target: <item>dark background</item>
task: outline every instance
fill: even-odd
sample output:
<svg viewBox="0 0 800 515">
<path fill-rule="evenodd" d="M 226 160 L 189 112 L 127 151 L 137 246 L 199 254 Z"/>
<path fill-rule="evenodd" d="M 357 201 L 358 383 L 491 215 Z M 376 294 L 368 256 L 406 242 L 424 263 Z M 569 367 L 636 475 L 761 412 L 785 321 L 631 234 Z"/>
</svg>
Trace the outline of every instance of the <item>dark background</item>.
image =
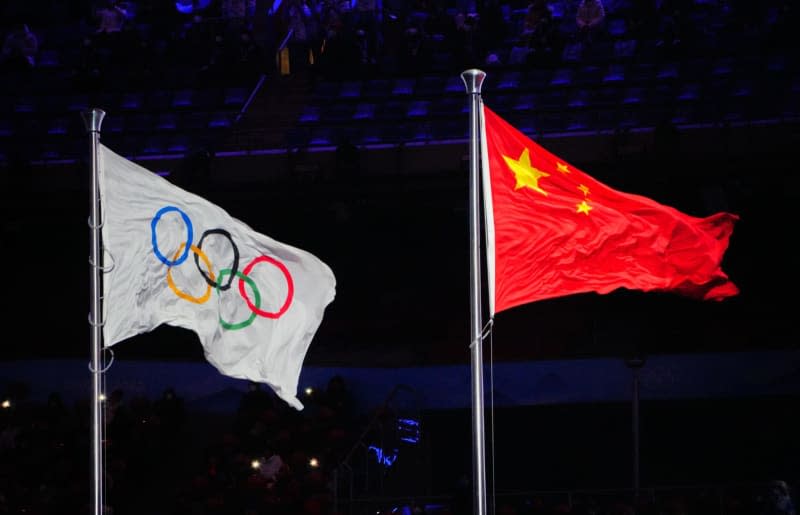
<svg viewBox="0 0 800 515">
<path fill-rule="evenodd" d="M 4 268 L 8 282 L 7 317 L 21 332 L 21 344 L 1 346 L 5 359 L 46 356 L 81 357 L 87 354 L 88 283 L 89 138 L 81 128 L 79 112 L 95 106 L 108 112 L 100 139 L 115 150 L 216 203 L 259 231 L 312 252 L 331 265 L 338 280 L 337 294 L 310 349 L 308 363 L 401 365 L 468 361 L 468 269 L 467 140 L 467 95 L 440 88 L 494 52 L 506 61 L 527 4 L 510 2 L 505 33 L 489 29 L 495 2 L 477 4 L 485 21 L 472 54 L 464 56 L 449 46 L 438 48 L 438 66 L 422 59 L 412 68 L 386 49 L 372 68 L 353 65 L 346 53 L 309 69 L 293 64 L 293 74 L 280 74 L 272 57 L 287 25 L 282 12 L 272 14 L 258 1 L 250 23 L 262 53 L 245 67 L 229 56 L 232 66 L 204 69 L 205 47 L 196 47 L 189 16 L 157 2 L 141 2 L 117 41 L 96 32 L 98 3 L 8 2 L 5 8 L 6 35 L 23 22 L 39 37 L 38 65 L 30 71 L 4 67 L 3 101 L 7 111 L 2 143 Z M 669 295 L 619 291 L 603 296 L 585 294 L 523 306 L 497 315 L 495 329 L 497 359 L 525 359 L 753 349 L 796 348 L 792 320 L 797 279 L 793 246 L 793 211 L 798 192 L 795 170 L 797 55 L 786 34 L 795 10 L 778 1 L 758 6 L 684 2 L 662 6 L 653 17 L 691 19 L 682 48 L 659 54 L 658 43 L 671 43 L 664 32 L 606 35 L 605 46 L 576 60 L 566 57 L 541 65 L 489 66 L 483 90 L 486 104 L 523 129 L 555 153 L 614 188 L 644 195 L 699 217 L 725 209 L 740 215 L 723 267 L 743 293 L 721 303 L 702 303 Z M 237 118 L 224 127 L 198 131 L 185 120 L 183 152 L 169 152 L 152 141 L 162 132 L 156 100 L 132 108 L 124 99 L 137 92 L 149 99 L 191 90 L 219 93 L 235 87 L 243 91 L 238 106 L 164 106 L 186 120 L 217 108 Z M 191 334 L 161 328 L 117 349 L 126 357 L 203 358 Z M 364 122 L 344 122 L 336 110 L 354 109 L 343 85 L 355 82 L 383 90 L 407 78 L 418 79 L 413 97 L 378 96 L 376 116 Z M 654 96 L 639 108 L 639 124 L 624 123 L 632 109 L 602 102 L 602 86 L 590 79 L 614 64 L 627 66 L 629 79 L 618 87 L 638 86 Z M 530 91 L 540 96 L 592 94 L 598 105 L 575 109 L 570 103 L 519 111 L 508 98 Z M 443 99 L 452 111 L 423 118 L 393 119 L 389 106 L 419 100 Z M 198 11 L 203 22 L 236 43 L 221 4 L 213 3 Z M 678 78 L 641 80 L 633 72 L 677 63 Z M 626 57 L 600 54 L 625 38 L 639 41 L 638 54 Z M 631 21 L 636 3 L 609 3 L 607 19 Z M 564 92 L 540 79 L 564 70 L 574 73 L 572 85 Z M 556 4 L 565 41 L 571 41 L 572 6 Z M 584 116 L 594 122 L 581 130 L 556 130 L 553 124 Z M 680 93 L 684 84 L 701 85 L 702 96 L 685 103 Z M 322 113 L 316 122 L 304 125 L 300 114 L 313 107 Z M 368 134 L 379 134 L 388 149 L 368 145 Z M 739 82 L 749 80 L 749 94 L 737 96 Z M 387 16 L 383 29 L 387 43 L 394 27 Z M 413 20 L 414 5 L 397 12 Z"/>
<path fill-rule="evenodd" d="M 485 59 L 493 52 L 508 60 L 517 24 L 466 57 L 448 45 L 435 60 L 408 69 L 396 55 L 376 67 L 359 68 L 342 55 L 319 66 L 281 74 L 273 58 L 287 27 L 260 2 L 253 22 L 263 53 L 253 66 L 202 70 L 210 55 L 183 31 L 190 17 L 175 14 L 172 3 L 141 2 L 132 47 L 98 37 L 92 2 L 5 2 L 2 13 L 4 36 L 24 21 L 40 37 L 39 60 L 34 70 L 3 68 L 0 143 L 2 258 L 6 335 L 0 346 L 0 361 L 89 357 L 89 142 L 78 113 L 94 106 L 107 112 L 100 141 L 135 161 L 215 203 L 260 232 L 313 253 L 330 265 L 337 278 L 337 293 L 311 345 L 305 365 L 396 367 L 469 363 L 468 122 L 465 93 L 443 88 L 467 68 L 480 67 L 488 71 L 482 94 L 486 104 L 556 154 L 613 188 L 649 197 L 698 217 L 724 210 L 740 215 L 722 266 L 742 293 L 722 302 L 701 302 L 673 295 L 619 290 L 607 295 L 583 294 L 524 305 L 496 315 L 492 336 L 492 358 L 497 361 L 564 359 L 798 349 L 795 325 L 798 284 L 796 249 L 797 164 L 799 71 L 793 35 L 798 15 L 791 2 L 676 2 L 697 25 L 678 52 L 663 54 L 657 42 L 671 43 L 660 31 L 629 36 L 641 42 L 636 56 L 594 55 L 542 64 L 490 66 Z M 642 483 L 665 484 L 797 478 L 797 398 L 707 399 L 698 391 L 698 400 L 642 403 Z M 620 403 L 509 408 L 497 412 L 497 484 L 507 489 L 627 487 L 630 479 L 630 405 Z M 471 465 L 469 410 L 424 413 L 432 490 L 450 490 Z M 119 360 L 205 360 L 195 334 L 166 326 L 115 346 Z M 576 107 L 566 102 L 522 108 L 516 103 L 530 93 L 541 99 L 551 94 L 589 93 L 598 103 Z M 610 90 L 590 73 L 620 63 L 629 71 L 614 101 L 599 103 Z M 161 93 L 173 99 L 186 90 L 213 93 L 221 104 L 158 104 Z M 419 119 L 393 112 L 419 99 L 450 108 Z M 364 122 L 342 115 L 363 99 L 376 105 L 376 115 Z M 640 86 L 650 99 L 633 109 L 621 104 L 626 86 Z M 575 80 L 563 91 L 548 81 L 559 69 L 575 72 Z M 227 27 L 216 2 L 216 11 L 203 13 L 207 27 Z M 388 92 L 404 78 L 417 84 L 410 97 Z M 560 19 L 568 36 L 573 3 L 553 1 L 565 11 Z M 662 78 L 656 73 L 666 63 L 678 64 L 678 77 Z M 164 112 L 182 120 L 175 129 L 161 128 Z M 229 106 L 221 101 L 231 87 L 245 93 Z M 124 103 L 130 92 L 151 100 L 138 107 Z M 527 3 L 507 2 L 517 23 Z M 685 85 L 700 85 L 699 97 L 682 97 Z M 364 87 L 354 98 L 343 93 L 352 81 Z M 209 121 L 222 112 L 228 125 L 211 126 Z M 321 112 L 316 122 L 301 121 L 306 112 Z M 591 121 L 576 130 L 568 124 L 583 117 Z M 627 18 L 623 10 L 609 10 L 610 17 Z M 749 84 L 749 93 L 739 96 L 739 83 Z M 400 28 L 387 21 L 387 34 Z"/>
</svg>

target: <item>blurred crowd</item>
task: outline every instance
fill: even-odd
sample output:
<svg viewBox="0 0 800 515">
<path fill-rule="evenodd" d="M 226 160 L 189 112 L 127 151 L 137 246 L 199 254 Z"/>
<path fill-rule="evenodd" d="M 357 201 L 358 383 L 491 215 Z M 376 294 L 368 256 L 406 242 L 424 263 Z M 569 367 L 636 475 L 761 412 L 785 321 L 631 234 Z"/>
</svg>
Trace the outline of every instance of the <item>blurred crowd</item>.
<svg viewBox="0 0 800 515">
<path fill-rule="evenodd" d="M 321 389 L 304 391 L 302 411 L 290 407 L 265 386 L 249 382 L 246 392 L 237 391 L 235 404 L 227 411 L 186 401 L 175 388 L 167 388 L 158 399 L 114 389 L 105 400 L 104 453 L 105 512 L 110 515 L 147 514 L 156 515 L 335 515 L 347 513 L 364 513 L 416 515 L 469 515 L 474 495 L 467 471 L 462 471 L 448 492 L 421 491 L 408 497 L 368 494 L 340 481 L 338 474 L 351 469 L 353 449 L 369 445 L 368 428 L 397 426 L 399 407 L 389 402 L 363 410 L 356 409 L 353 393 L 343 377 L 335 374 Z M 27 384 L 13 383 L 5 390 L 0 411 L 0 514 L 54 515 L 90 512 L 91 444 L 90 405 L 86 398 L 69 405 L 55 391 L 43 402 L 30 399 Z M 494 512 L 503 515 L 797 515 L 795 500 L 797 484 L 775 481 L 714 486 L 643 488 L 636 496 L 630 489 L 502 493 L 491 499 Z M 375 467 L 372 473 L 388 475 L 390 468 Z M 388 444 L 389 432 L 371 442 Z"/>
<path fill-rule="evenodd" d="M 790 48 L 791 29 L 798 20 L 798 8 L 789 0 L 762 2 L 695 0 L 415 0 L 285 0 L 267 3 L 260 0 L 215 0 L 160 2 L 153 0 L 85 0 L 69 3 L 42 0 L 14 7 L 9 2 L 3 14 L 3 65 L 6 70 L 25 70 L 39 65 L 44 53 L 59 53 L 61 66 L 70 68 L 73 81 L 82 86 L 102 84 L 111 71 L 123 70 L 123 79 L 156 86 L 179 73 L 186 79 L 201 81 L 248 79 L 263 73 L 276 73 L 281 49 L 286 52 L 284 66 L 295 72 L 309 70 L 330 78 L 361 76 L 412 75 L 437 70 L 450 72 L 478 66 L 554 66 L 599 47 L 634 53 L 648 41 L 658 55 L 670 57 L 693 55 L 700 51 L 760 52 L 767 48 Z"/>
<path fill-rule="evenodd" d="M 358 439 L 363 421 L 353 409 L 351 395 L 342 377 L 334 376 L 325 388 L 304 397 L 305 409 L 300 411 L 290 407 L 265 387 L 252 382 L 233 414 L 217 415 L 187 409 L 184 399 L 174 389 L 167 389 L 159 399 L 138 395 L 130 396 L 122 389 L 113 390 L 105 402 L 104 460 L 107 512 L 117 515 L 147 513 L 155 515 L 190 514 L 325 514 L 333 512 L 331 473 Z M 90 404 L 84 399 L 69 407 L 56 392 L 51 394 L 46 403 L 26 400 L 26 386 L 16 386 L 0 413 L 0 514 L 73 514 L 90 512 Z"/>
</svg>

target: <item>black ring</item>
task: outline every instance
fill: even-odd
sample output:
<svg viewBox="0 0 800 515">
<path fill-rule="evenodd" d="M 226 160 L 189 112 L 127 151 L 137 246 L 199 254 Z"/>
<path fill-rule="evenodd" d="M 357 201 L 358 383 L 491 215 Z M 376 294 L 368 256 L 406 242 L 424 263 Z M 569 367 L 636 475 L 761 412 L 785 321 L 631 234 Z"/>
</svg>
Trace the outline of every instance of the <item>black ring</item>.
<svg viewBox="0 0 800 515">
<path fill-rule="evenodd" d="M 212 287 L 224 291 L 229 289 L 234 278 L 238 272 L 239 256 L 238 248 L 235 244 L 229 232 L 223 229 L 211 229 L 204 232 L 197 244 L 198 249 L 202 249 L 202 244 L 205 237 L 211 234 L 218 234 L 226 237 L 229 241 L 233 250 L 233 262 L 230 268 L 231 272 L 225 285 L 219 285 L 212 279 L 208 275 L 200 266 L 198 253 L 195 253 L 194 258 L 197 268 L 207 283 Z"/>
</svg>

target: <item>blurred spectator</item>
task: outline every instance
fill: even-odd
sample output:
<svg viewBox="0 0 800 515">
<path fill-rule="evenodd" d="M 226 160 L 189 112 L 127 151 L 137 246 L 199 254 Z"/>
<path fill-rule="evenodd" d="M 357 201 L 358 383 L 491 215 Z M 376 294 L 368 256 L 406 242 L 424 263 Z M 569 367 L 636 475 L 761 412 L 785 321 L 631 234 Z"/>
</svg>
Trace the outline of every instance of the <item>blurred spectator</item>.
<svg viewBox="0 0 800 515">
<path fill-rule="evenodd" d="M 96 86 L 101 73 L 100 68 L 100 63 L 94 43 L 93 39 L 86 35 L 81 41 L 75 62 L 72 71 L 72 76 L 76 86 L 81 89 L 91 91 L 94 86 Z"/>
<path fill-rule="evenodd" d="M 360 165 L 361 156 L 359 148 L 355 145 L 349 137 L 345 134 L 341 138 L 335 152 L 335 179 L 345 184 L 352 186 L 359 177 L 361 172 Z"/>
<path fill-rule="evenodd" d="M 168 388 L 163 393 L 161 398 L 154 403 L 154 414 L 158 417 L 161 431 L 161 436 L 166 440 L 168 444 L 175 444 L 185 421 L 185 411 L 183 399 L 177 395 L 173 388 Z"/>
<path fill-rule="evenodd" d="M 325 12 L 323 20 L 323 28 L 322 53 L 320 61 L 324 61 L 324 72 L 327 77 L 340 78 L 351 77 L 372 71 L 377 63 L 377 58 L 373 60 L 377 49 L 371 45 L 369 33 L 361 26 L 355 27 L 348 20 L 352 20 L 353 13 L 338 7 L 329 7 Z"/>
<path fill-rule="evenodd" d="M 35 67 L 36 63 L 36 57 L 38 50 L 38 38 L 29 28 L 27 24 L 18 24 L 12 28 L 6 36 L 3 45 L 2 51 L 4 68 L 11 70 L 27 70 Z"/>
<path fill-rule="evenodd" d="M 213 84 L 221 80 L 228 76 L 228 73 L 235 62 L 233 46 L 223 31 L 219 31 L 214 34 L 209 56 L 207 64 L 200 68 L 203 73 Z"/>
<path fill-rule="evenodd" d="M 766 34 L 767 44 L 773 48 L 783 48 L 792 47 L 794 43 L 794 30 L 800 22 L 800 9 L 795 3 L 789 0 L 778 2 L 778 5 L 773 7 L 773 12 L 770 24 Z"/>
<path fill-rule="evenodd" d="M 454 14 L 453 19 L 454 28 L 452 41 L 452 45 L 454 61 L 459 67 L 464 68 L 475 67 L 478 63 L 478 49 L 477 45 L 478 41 L 479 18 L 476 13 L 470 13 L 463 11 L 459 11 Z"/>
<path fill-rule="evenodd" d="M 478 5 L 478 14 L 480 21 L 480 51 L 485 54 L 502 47 L 506 40 L 508 33 L 508 25 L 503 12 L 503 3 L 499 0 L 486 0 Z"/>
<path fill-rule="evenodd" d="M 353 22 L 353 27 L 361 37 L 362 41 L 361 45 L 361 58 L 362 64 L 375 64 L 381 43 L 381 38 L 380 25 L 381 19 L 377 0 L 356 0 L 355 8 L 352 12 Z"/>
<path fill-rule="evenodd" d="M 261 412 L 273 406 L 273 403 L 270 394 L 263 389 L 260 383 L 254 382 L 249 382 L 247 392 L 242 396 L 238 412 L 239 415 L 252 423 L 258 417 Z"/>
<path fill-rule="evenodd" d="M 575 19 L 578 31 L 578 37 L 580 41 L 590 43 L 604 30 L 606 13 L 602 0 L 581 0 L 578 6 Z"/>
<path fill-rule="evenodd" d="M 310 64 L 310 58 L 312 35 L 317 29 L 315 25 L 314 13 L 308 3 L 302 0 L 288 0 L 282 8 L 282 18 L 289 36 L 288 45 L 290 60 L 290 67 L 292 72 L 306 70 Z"/>
<path fill-rule="evenodd" d="M 632 6 L 624 11 L 627 29 L 628 34 L 637 41 L 642 41 L 646 38 L 650 37 L 656 27 L 658 17 L 656 0 L 639 0 L 632 2 Z"/>
<path fill-rule="evenodd" d="M 529 36 L 536 33 L 545 24 L 552 22 L 552 12 L 546 0 L 533 0 L 527 7 L 525 16 L 523 20 L 522 35 L 525 36 Z"/>
<path fill-rule="evenodd" d="M 256 0 L 221 0 L 221 12 L 222 16 L 227 22 L 230 28 L 235 30 L 239 30 L 247 28 L 251 28 L 251 22 L 256 10 Z"/>
<path fill-rule="evenodd" d="M 100 4 L 95 10 L 94 14 L 97 21 L 97 27 L 96 32 L 103 33 L 111 33 L 121 31 L 127 18 L 132 14 L 128 9 L 126 4 L 112 0 Z"/>
<path fill-rule="evenodd" d="M 340 375 L 334 375 L 328 382 L 322 403 L 335 414 L 337 418 L 344 419 L 349 419 L 354 415 L 353 410 L 353 401 L 351 393 L 344 378 Z"/>
<path fill-rule="evenodd" d="M 546 0 L 534 0 L 528 7 L 523 26 L 522 38 L 526 45 L 527 49 L 526 61 L 529 66 L 549 66 L 558 56 L 561 49 L 558 41 L 556 25 L 554 21 L 552 12 Z"/>
<path fill-rule="evenodd" d="M 175 58 L 179 60 L 195 71 L 208 64 L 211 54 L 215 37 L 212 25 L 206 21 L 201 13 L 194 13 L 181 24 L 181 29 L 178 37 L 174 43 L 173 48 Z"/>
<path fill-rule="evenodd" d="M 658 9 L 658 16 L 659 20 L 658 24 L 659 38 L 656 45 L 661 49 L 662 57 L 674 57 L 678 56 L 686 45 L 686 40 L 691 36 L 691 20 L 689 16 L 692 3 L 691 0 L 662 0 Z"/>
<path fill-rule="evenodd" d="M 240 32 L 236 52 L 237 62 L 236 60 L 237 74 L 241 79 L 249 79 L 264 71 L 266 63 L 263 49 L 256 41 L 251 30 L 244 27 Z"/>
<path fill-rule="evenodd" d="M 489 53 L 485 60 L 485 66 L 488 68 L 499 68 L 503 66 L 503 63 L 499 56 L 495 53 Z"/>
<path fill-rule="evenodd" d="M 403 45 L 399 50 L 398 66 L 401 73 L 412 74 L 424 73 L 430 69 L 432 59 L 432 55 L 429 42 L 425 34 L 421 28 L 411 26 L 406 29 L 403 40 Z"/>
<path fill-rule="evenodd" d="M 767 499 L 767 505 L 765 511 L 765 515 L 796 515 L 796 510 L 787 482 L 778 480 L 771 483 Z"/>
<path fill-rule="evenodd" d="M 425 33 L 435 37 L 448 38 L 452 37 L 452 32 L 453 26 L 451 17 L 446 10 L 445 5 L 441 3 L 436 3 L 426 14 L 422 23 L 422 26 Z"/>
</svg>

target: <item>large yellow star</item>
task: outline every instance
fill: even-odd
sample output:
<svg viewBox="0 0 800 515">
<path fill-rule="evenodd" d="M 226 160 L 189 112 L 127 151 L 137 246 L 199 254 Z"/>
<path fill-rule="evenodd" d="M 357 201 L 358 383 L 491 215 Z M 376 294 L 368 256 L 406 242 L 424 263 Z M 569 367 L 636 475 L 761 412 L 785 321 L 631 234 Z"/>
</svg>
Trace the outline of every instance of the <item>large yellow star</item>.
<svg viewBox="0 0 800 515">
<path fill-rule="evenodd" d="M 577 208 L 576 212 L 579 213 L 583 213 L 587 215 L 588 217 L 589 213 L 589 211 L 593 208 L 586 202 L 588 201 L 584 200 L 581 203 L 577 204 Z"/>
<path fill-rule="evenodd" d="M 519 189 L 523 187 L 528 187 L 546 196 L 549 194 L 540 188 L 538 182 L 540 178 L 549 176 L 550 175 L 532 166 L 530 162 L 529 150 L 525 148 L 520 155 L 519 159 L 515 160 L 505 155 L 503 157 L 506 163 L 515 175 L 516 179 L 515 189 Z"/>
</svg>

